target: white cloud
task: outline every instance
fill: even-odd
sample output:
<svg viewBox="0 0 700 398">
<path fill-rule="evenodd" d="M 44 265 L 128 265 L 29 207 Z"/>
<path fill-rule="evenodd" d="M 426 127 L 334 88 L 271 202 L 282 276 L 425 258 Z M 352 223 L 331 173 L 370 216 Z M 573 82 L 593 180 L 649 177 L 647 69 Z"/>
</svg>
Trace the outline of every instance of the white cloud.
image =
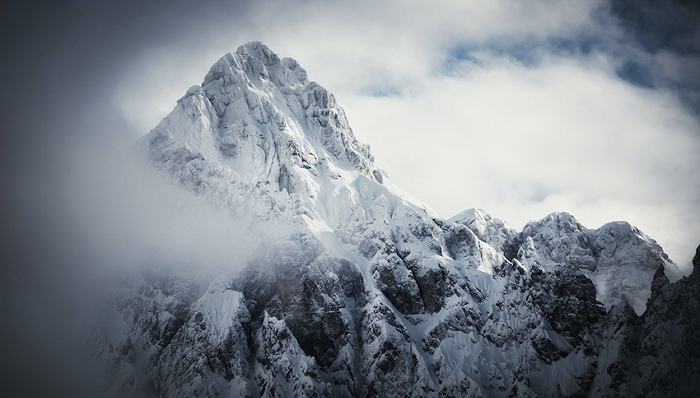
<svg viewBox="0 0 700 398">
<path fill-rule="evenodd" d="M 197 84 L 217 57 L 249 40 L 260 40 L 281 56 L 297 58 L 313 78 L 338 96 L 359 139 L 371 145 L 378 163 L 397 183 L 447 217 L 467 207 L 481 207 L 519 228 L 527 221 L 554 211 L 569 211 L 591 228 L 608 221 L 626 219 L 659 241 L 682 267 L 688 264 L 700 233 L 700 219 L 696 211 L 700 193 L 695 174 L 700 168 L 699 120 L 687 114 L 672 92 L 637 87 L 618 78 L 619 54 L 575 48 L 581 37 L 608 45 L 624 37 L 606 15 L 606 2 L 535 1 L 526 3 L 506 0 L 489 2 L 269 2 L 252 7 L 237 24 L 202 26 L 200 35 L 140 55 L 118 86 L 117 104 L 143 133 L 151 129 L 190 85 Z M 567 40 L 571 48 L 562 50 L 550 44 L 550 40 Z M 666 56 L 667 68 L 674 67 L 673 58 Z M 621 52 L 639 53 L 641 49 L 631 47 Z"/>
<path fill-rule="evenodd" d="M 695 174 L 700 168 L 700 142 L 696 134 L 700 127 L 697 120 L 683 112 L 681 104 L 668 93 L 639 88 L 619 80 L 603 58 L 583 59 L 552 58 L 533 68 L 502 58 L 494 58 L 455 77 L 432 77 L 421 96 L 377 98 L 352 98 L 348 106 L 359 137 L 374 144 L 375 156 L 399 185 L 434 207 L 445 218 L 469 207 L 482 207 L 519 228 L 530 219 L 542 217 L 552 211 L 569 211 L 590 227 L 597 227 L 608 221 L 624 219 L 636 225 L 656 239 L 683 265 L 690 262 L 700 219 L 693 210 L 700 198 Z"/>
<path fill-rule="evenodd" d="M 160 120 L 149 110 L 163 107 L 162 103 L 173 103 L 190 85 L 198 83 L 211 65 L 226 52 L 232 51 L 245 42 L 259 40 L 283 57 L 290 56 L 301 62 L 312 77 L 340 97 L 358 92 L 367 93 L 374 86 L 389 82 L 410 87 L 436 71 L 451 48 L 457 45 L 493 41 L 512 43 L 555 36 L 569 37 L 590 28 L 592 15 L 601 7 L 598 1 L 583 2 L 573 5 L 569 2 L 540 0 L 525 3 L 506 0 L 485 2 L 475 1 L 443 1 L 439 2 L 403 1 L 370 1 L 346 2 L 320 1 L 274 1 L 262 2 L 240 11 L 224 8 L 220 13 L 236 14 L 236 19 L 229 24 L 221 22 L 217 15 L 217 23 L 206 23 L 206 19 L 193 22 L 183 15 L 187 27 L 194 24 L 198 27 L 194 32 L 183 29 L 182 35 L 156 47 L 150 47 L 135 55 L 118 87 L 117 103 L 141 130 L 149 130 Z"/>
</svg>

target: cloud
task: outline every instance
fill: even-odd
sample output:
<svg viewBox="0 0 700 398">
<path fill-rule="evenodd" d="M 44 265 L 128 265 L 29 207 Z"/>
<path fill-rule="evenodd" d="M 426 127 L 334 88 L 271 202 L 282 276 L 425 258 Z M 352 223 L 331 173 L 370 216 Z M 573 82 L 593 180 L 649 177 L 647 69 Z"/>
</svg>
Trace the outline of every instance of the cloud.
<svg viewBox="0 0 700 398">
<path fill-rule="evenodd" d="M 2 297 L 0 308 L 4 321 L 0 330 L 3 343 L 3 357 L 0 361 L 3 391 L 11 396 L 95 397 L 102 394 L 92 383 L 92 360 L 87 357 L 95 321 L 93 314 L 113 296 L 121 280 L 145 267 L 161 269 L 173 267 L 191 270 L 201 286 L 206 286 L 214 277 L 241 269 L 247 256 L 258 243 L 247 218 L 216 207 L 204 199 L 195 197 L 160 174 L 134 153 L 131 140 L 103 132 L 95 137 L 50 142 L 51 159 L 40 159 L 44 148 L 36 147 L 37 154 L 25 154 L 29 161 L 18 166 L 39 161 L 39 168 L 30 174 L 21 171 L 8 188 L 5 204 L 13 211 L 3 214 Z M 105 127 L 100 123 L 88 123 L 83 127 L 97 130 Z M 50 130 L 65 139 L 71 132 Z"/>
<path fill-rule="evenodd" d="M 574 6 L 558 1 L 535 1 L 525 4 L 515 1 L 475 2 L 449 1 L 427 3 L 390 1 L 386 2 L 361 1 L 352 3 L 332 1 L 266 1 L 247 6 L 244 12 L 235 11 L 236 20 L 221 22 L 222 18 L 206 23 L 196 23 L 197 32 L 181 33 L 170 39 L 171 44 L 148 47 L 126 63 L 116 102 L 142 131 L 152 128 L 167 109 L 163 103 L 172 104 L 191 84 L 198 83 L 211 65 L 226 52 L 232 51 L 247 41 L 260 40 L 281 56 L 290 56 L 300 61 L 312 77 L 342 98 L 359 92 L 366 95 L 384 91 L 387 87 L 411 90 L 436 70 L 450 50 L 458 45 L 482 43 L 520 45 L 524 42 L 552 37 L 569 38 L 589 29 L 592 23 L 591 16 L 600 6 L 599 2 L 583 2 Z M 183 15 L 178 19 L 188 21 L 190 17 Z M 148 117 L 144 116 L 144 108 L 149 111 Z"/>
<path fill-rule="evenodd" d="M 353 99 L 349 106 L 364 117 L 352 121 L 362 140 L 373 140 L 375 156 L 399 185 L 414 193 L 446 218 L 469 206 L 482 207 L 520 228 L 528 221 L 557 210 L 571 212 L 585 224 L 594 228 L 613 220 L 628 220 L 661 242 L 677 261 L 690 261 L 700 220 L 693 210 L 700 198 L 694 177 L 700 165 L 697 119 L 684 112 L 682 104 L 669 92 L 642 88 L 620 80 L 609 60 L 602 54 L 584 58 L 551 57 L 532 67 L 506 55 L 481 53 L 474 55 L 479 62 L 464 61 L 460 73 L 432 77 L 421 95 L 401 98 Z"/>
<path fill-rule="evenodd" d="M 92 325 L 91 307 L 108 296 L 117 277 L 147 262 L 200 266 L 205 277 L 219 266 L 233 269 L 238 265 L 230 253 L 245 253 L 249 246 L 240 231 L 246 224 L 199 203 L 165 182 L 148 166 L 139 162 L 131 149 L 135 137 L 141 135 L 114 105 L 114 94 L 120 85 L 123 69 L 139 51 L 165 43 L 162 38 L 139 37 L 152 22 L 153 10 L 139 16 L 140 9 L 122 10 L 114 3 L 97 4 L 36 2 L 8 8 L 1 18 L 3 56 L 0 69 L 6 79 L 0 105 L 3 126 L 0 149 L 2 171 L 2 248 L 0 252 L 0 312 L 2 319 L 0 334 L 3 355 L 0 361 L 0 395 L 15 396 L 90 397 L 99 396 L 90 383 L 90 362 L 83 357 Z M 167 21 L 159 28 L 164 36 L 173 35 L 176 21 Z"/>
<path fill-rule="evenodd" d="M 697 109 L 700 88 L 697 6 L 676 3 L 661 9 L 649 2 L 634 10 L 627 1 L 418 1 L 223 1 L 85 2 L 78 0 L 22 2 L 4 10 L 0 27 L 3 52 L 0 71 L 7 77 L 0 106 L 3 129 L 0 158 L 3 174 L 2 314 L 14 322 L 3 322 L 3 341 L 19 341 L 3 362 L 3 384 L 21 391 L 24 379 L 47 369 L 35 366 L 43 352 L 49 352 L 53 368 L 70 368 L 70 355 L 80 343 L 72 326 L 82 321 L 75 307 L 88 300 L 113 273 L 149 258 L 226 266 L 226 254 L 239 248 L 237 225 L 222 223 L 218 212 L 192 202 L 133 160 L 128 147 L 167 114 L 191 84 L 199 84 L 210 66 L 223 54 L 250 40 L 260 40 L 281 56 L 295 57 L 314 79 L 334 93 L 346 111 L 358 139 L 371 145 L 377 161 L 400 186 L 448 217 L 468 207 L 481 207 L 517 227 L 554 211 L 569 211 L 593 229 L 611 220 L 628 220 L 657 240 L 680 266 L 689 266 L 700 231 L 698 171 L 700 167 L 700 130 Z M 82 383 L 78 367 L 49 384 L 62 392 Z M 57 330 L 49 339 L 45 330 Z"/>
</svg>

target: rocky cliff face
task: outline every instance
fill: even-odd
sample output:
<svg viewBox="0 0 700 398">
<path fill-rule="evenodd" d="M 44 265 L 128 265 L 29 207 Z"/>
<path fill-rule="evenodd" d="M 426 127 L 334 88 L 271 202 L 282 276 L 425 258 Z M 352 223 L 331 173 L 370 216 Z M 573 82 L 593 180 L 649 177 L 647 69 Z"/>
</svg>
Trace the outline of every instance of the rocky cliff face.
<svg viewBox="0 0 700 398">
<path fill-rule="evenodd" d="M 399 191 L 375 165 L 368 147 L 357 141 L 333 95 L 307 78 L 305 71 L 291 58 L 280 59 L 261 43 L 248 43 L 217 61 L 200 86 L 192 86 L 170 114 L 138 145 L 153 164 L 217 206 L 254 216 L 251 232 L 261 242 L 244 269 L 220 275 L 202 290 L 193 278 L 174 271 L 149 271 L 124 282 L 106 322 L 96 331 L 93 347 L 110 393 L 166 397 L 320 397 L 380 397 L 633 396 L 679 396 L 698 393 L 699 343 L 693 332 L 700 320 L 698 273 L 672 284 L 664 274 L 676 268 L 654 241 L 627 223 L 610 223 L 596 230 L 587 229 L 567 213 L 554 213 L 517 231 L 480 210 L 468 210 L 449 220 L 438 219 L 429 209 Z"/>
</svg>

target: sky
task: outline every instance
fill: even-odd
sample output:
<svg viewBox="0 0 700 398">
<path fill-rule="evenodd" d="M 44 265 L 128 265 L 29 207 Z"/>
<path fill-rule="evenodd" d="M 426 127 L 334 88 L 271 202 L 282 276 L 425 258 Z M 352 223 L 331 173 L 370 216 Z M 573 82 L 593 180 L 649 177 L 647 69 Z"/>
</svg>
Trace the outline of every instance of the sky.
<svg viewBox="0 0 700 398">
<path fill-rule="evenodd" d="M 248 41 L 260 40 L 281 57 L 294 57 L 313 79 L 333 93 L 346 112 L 357 139 L 371 146 L 376 162 L 394 182 L 446 218 L 470 207 L 481 208 L 518 229 L 557 210 L 569 212 L 590 229 L 618 219 L 628 221 L 656 240 L 682 269 L 688 270 L 700 237 L 700 7 L 693 2 L 612 0 L 570 1 L 328 1 L 119 1 L 57 0 L 14 2 L 0 15 L 1 68 L 4 94 L 0 100 L 0 164 L 2 168 L 2 314 L 13 322 L 3 321 L 2 341 L 37 342 L 30 347 L 7 350 L 0 370 L 2 385 L 43 393 L 40 386 L 21 382 L 27 374 L 52 374 L 43 368 L 66 362 L 65 353 L 83 342 L 69 325 L 83 314 L 74 308 L 85 302 L 107 274 L 149 257 L 217 263 L 240 247 L 230 240 L 241 233 L 208 209 L 182 215 L 185 199 L 135 160 L 129 146 L 157 124 L 191 85 L 199 84 L 214 61 Z M 55 392 L 79 380 L 83 372 L 67 366 L 65 371 L 44 382 Z"/>
</svg>

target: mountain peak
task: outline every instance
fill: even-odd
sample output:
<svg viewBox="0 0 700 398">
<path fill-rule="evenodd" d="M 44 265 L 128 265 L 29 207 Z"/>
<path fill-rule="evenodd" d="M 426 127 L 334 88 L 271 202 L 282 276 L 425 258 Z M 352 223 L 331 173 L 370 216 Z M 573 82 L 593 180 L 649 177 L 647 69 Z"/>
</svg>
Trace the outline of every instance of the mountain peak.
<svg viewBox="0 0 700 398">
<path fill-rule="evenodd" d="M 249 203 L 248 197 L 263 195 L 281 212 L 328 213 L 318 199 L 351 184 L 358 176 L 363 176 L 380 185 L 386 182 L 382 173 L 373 166 L 374 159 L 368 146 L 357 141 L 344 112 L 333 95 L 316 82 L 309 81 L 305 70 L 292 58 L 281 58 L 260 42 L 250 42 L 223 56 L 211 67 L 200 86 L 192 86 L 169 115 L 140 142 L 156 167 L 167 170 L 195 192 L 209 191 L 233 207 Z M 259 213 L 265 217 L 269 216 L 270 205 L 260 206 Z"/>
<path fill-rule="evenodd" d="M 252 41 L 242 45 L 237 48 L 236 53 L 241 54 L 248 54 L 252 56 L 262 57 L 266 57 L 272 55 L 277 57 L 268 47 L 259 41 Z"/>
<path fill-rule="evenodd" d="M 202 87 L 215 80 L 226 78 L 222 83 L 227 85 L 244 83 L 260 83 L 267 80 L 278 86 L 297 86 L 309 83 L 305 70 L 292 58 L 281 58 L 261 42 L 255 41 L 240 46 L 234 53 L 227 53 L 212 66 L 202 82 Z M 247 76 L 243 81 L 235 78 L 237 76 Z"/>
<path fill-rule="evenodd" d="M 271 50 L 265 45 L 258 41 L 252 41 L 243 45 L 239 46 L 235 53 L 237 55 L 246 58 L 250 58 L 262 61 L 263 63 L 271 65 L 276 64 L 280 64 L 280 58 Z"/>
</svg>

